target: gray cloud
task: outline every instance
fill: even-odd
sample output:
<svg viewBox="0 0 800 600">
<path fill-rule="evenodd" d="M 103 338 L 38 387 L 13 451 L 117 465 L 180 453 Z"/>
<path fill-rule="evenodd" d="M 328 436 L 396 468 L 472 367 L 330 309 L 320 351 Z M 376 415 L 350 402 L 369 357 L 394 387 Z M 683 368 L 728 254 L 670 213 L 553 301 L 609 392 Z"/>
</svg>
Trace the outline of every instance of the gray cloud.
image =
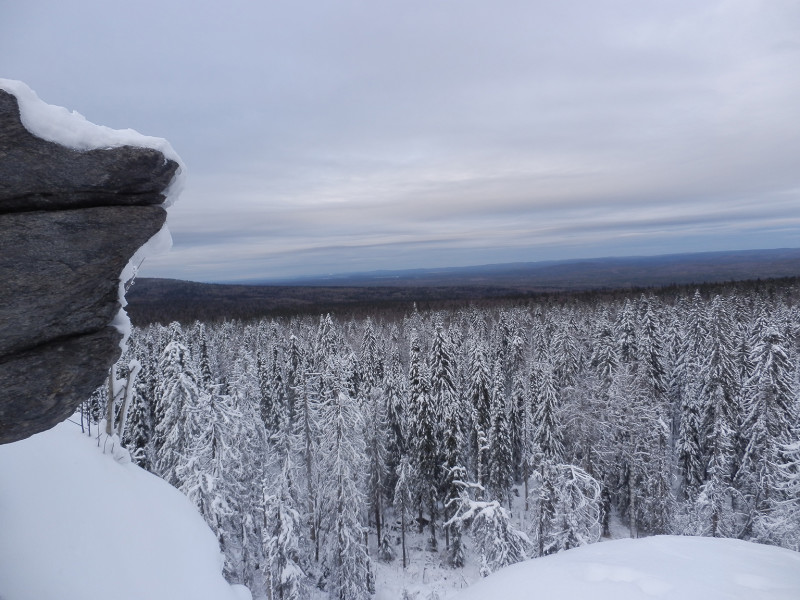
<svg viewBox="0 0 800 600">
<path fill-rule="evenodd" d="M 25 80 L 46 101 L 78 110 L 95 122 L 168 138 L 190 167 L 189 187 L 169 216 L 176 245 L 170 255 L 147 262 L 143 274 L 208 280 L 299 275 L 334 271 L 476 264 L 489 262 L 797 245 L 800 198 L 800 77 L 800 6 L 789 0 L 676 1 L 671 3 L 502 1 L 371 2 L 351 0 L 266 3 L 238 0 L 228 3 L 82 0 L 75 3 L 31 0 L 3 6 L 0 22 L 0 75 Z"/>
</svg>

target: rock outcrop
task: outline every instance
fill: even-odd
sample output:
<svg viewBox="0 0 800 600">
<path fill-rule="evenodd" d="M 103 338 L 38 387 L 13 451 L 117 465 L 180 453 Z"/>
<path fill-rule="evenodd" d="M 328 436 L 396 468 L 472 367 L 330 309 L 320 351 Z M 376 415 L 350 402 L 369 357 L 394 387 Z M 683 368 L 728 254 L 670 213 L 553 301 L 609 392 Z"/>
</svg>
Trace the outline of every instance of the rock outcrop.
<svg viewBox="0 0 800 600">
<path fill-rule="evenodd" d="M 162 228 L 165 221 L 164 194 L 179 166 L 156 149 L 129 146 L 78 151 L 34 136 L 22 124 L 17 97 L 0 88 L 0 302 L 0 444 L 19 440 L 51 427 L 68 417 L 104 380 L 111 365 L 119 358 L 122 334 L 110 324 L 119 311 L 119 276 L 134 253 Z"/>
</svg>

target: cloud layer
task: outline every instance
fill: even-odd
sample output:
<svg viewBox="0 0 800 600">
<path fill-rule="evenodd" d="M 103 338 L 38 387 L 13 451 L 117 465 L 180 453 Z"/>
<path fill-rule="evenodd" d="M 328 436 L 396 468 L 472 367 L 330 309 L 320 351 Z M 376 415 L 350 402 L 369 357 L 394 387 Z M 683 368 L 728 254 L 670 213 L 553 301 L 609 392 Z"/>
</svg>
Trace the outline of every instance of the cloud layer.
<svg viewBox="0 0 800 600">
<path fill-rule="evenodd" d="M 0 23 L 0 74 L 27 81 L 45 101 L 77 109 L 95 122 L 168 138 L 190 167 L 189 187 L 169 217 L 175 243 L 172 253 L 145 266 L 143 274 L 203 280 L 277 277 L 358 270 L 446 266 L 577 257 L 799 245 L 800 221 L 800 5 L 791 1 L 562 2 L 453 0 L 430 2 L 304 1 L 290 3 L 155 1 L 62 3 L 32 0 L 3 8 Z"/>
</svg>

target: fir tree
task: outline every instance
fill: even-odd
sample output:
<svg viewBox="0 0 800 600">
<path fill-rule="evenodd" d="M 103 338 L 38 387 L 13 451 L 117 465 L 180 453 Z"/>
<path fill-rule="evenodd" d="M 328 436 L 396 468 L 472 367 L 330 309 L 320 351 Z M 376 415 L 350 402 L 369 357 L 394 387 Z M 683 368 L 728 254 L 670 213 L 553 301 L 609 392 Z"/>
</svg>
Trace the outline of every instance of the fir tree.
<svg viewBox="0 0 800 600">
<path fill-rule="evenodd" d="M 702 405 L 705 415 L 703 422 L 705 432 L 705 454 L 708 458 L 706 469 L 706 480 L 701 491 L 699 502 L 706 517 L 706 522 L 703 533 L 715 537 L 729 537 L 734 535 L 732 516 L 733 481 L 735 452 L 733 435 L 738 423 L 738 406 L 736 400 L 736 377 L 732 346 L 728 334 L 728 321 L 723 300 L 717 296 L 712 302 L 709 323 L 709 346 L 700 374 L 704 383 L 701 393 Z"/>
<path fill-rule="evenodd" d="M 437 515 L 438 491 L 440 480 L 439 472 L 440 468 L 436 416 L 428 386 L 429 379 L 426 373 L 426 365 L 423 359 L 416 332 L 412 331 L 409 365 L 409 407 L 412 412 L 412 422 L 414 445 L 412 449 L 413 464 L 416 476 L 416 491 L 420 516 L 424 510 L 428 511 L 430 529 L 429 548 L 434 551 L 437 547 L 435 523 Z"/>
<path fill-rule="evenodd" d="M 167 344 L 159 362 L 159 368 L 161 375 L 157 390 L 158 414 L 160 418 L 156 425 L 156 468 L 159 475 L 173 486 L 180 488 L 182 481 L 176 470 L 185 460 L 187 446 L 191 445 L 202 429 L 199 407 L 201 403 L 197 376 L 187 348 L 180 340 L 178 335 L 174 340 Z"/>
<path fill-rule="evenodd" d="M 393 498 L 393 505 L 400 518 L 402 565 L 404 569 L 407 567 L 408 561 L 406 545 L 406 536 L 407 518 L 411 516 L 411 511 L 414 504 L 413 491 L 413 478 L 412 469 L 408 457 L 404 456 L 397 468 L 397 475 Z"/>
<path fill-rule="evenodd" d="M 276 448 L 281 454 L 280 467 L 274 492 L 266 497 L 265 524 L 263 531 L 264 554 L 266 558 L 264 565 L 264 574 L 270 588 L 269 598 L 284 600 L 300 600 L 308 597 L 307 575 L 302 565 L 301 546 L 302 526 L 300 513 L 297 509 L 295 494 L 290 432 L 284 429 Z"/>
<path fill-rule="evenodd" d="M 478 501 L 470 497 L 469 490 L 481 489 L 479 485 L 462 482 L 462 491 L 457 503 L 459 509 L 447 524 L 457 524 L 462 527 L 469 526 L 481 558 L 480 574 L 484 577 L 499 569 L 526 559 L 531 545 L 527 534 L 512 527 L 510 513 L 496 501 Z"/>
<path fill-rule="evenodd" d="M 781 466 L 786 464 L 786 457 L 780 449 L 792 442 L 797 420 L 796 408 L 797 396 L 794 379 L 794 370 L 785 347 L 785 339 L 777 328 L 768 325 L 763 332 L 755 349 L 755 373 L 748 383 L 750 395 L 747 411 L 746 427 L 748 442 L 742 468 L 749 485 L 747 491 L 752 494 L 753 520 L 757 534 L 767 538 L 766 532 L 769 528 L 769 511 L 784 498 L 780 490 Z"/>
<path fill-rule="evenodd" d="M 226 556 L 225 572 L 230 577 L 236 570 L 232 556 L 237 547 L 233 538 L 239 533 L 230 522 L 231 517 L 239 513 L 241 508 L 239 504 L 244 492 L 241 477 L 237 476 L 244 460 L 239 448 L 238 429 L 243 418 L 234 408 L 230 397 L 202 394 L 197 406 L 189 407 L 188 411 L 196 413 L 195 420 L 201 424 L 201 430 L 186 451 L 187 459 L 176 467 L 176 474 L 180 484 L 180 489 L 194 504 L 216 535 L 221 549 Z"/>
<path fill-rule="evenodd" d="M 364 442 L 361 433 L 363 429 L 363 417 L 357 410 L 355 401 L 341 392 L 330 400 L 325 411 L 324 429 L 329 436 L 324 459 L 326 477 L 325 512 L 331 539 L 327 547 L 331 571 L 329 577 L 331 597 L 340 600 L 357 600 L 370 598 L 371 589 L 371 566 L 364 539 L 360 515 L 364 500 L 361 484 L 363 471 Z"/>
<path fill-rule="evenodd" d="M 488 460 L 484 453 L 487 446 L 488 436 L 491 426 L 491 400 L 492 388 L 490 375 L 482 342 L 478 340 L 474 340 L 470 362 L 471 377 L 469 381 L 467 394 L 472 418 L 471 438 L 470 442 L 473 455 L 473 464 L 482 466 L 482 469 L 474 469 L 476 478 L 481 485 L 485 485 L 488 474 L 487 464 Z M 480 475 L 476 472 L 480 470 Z"/>
<path fill-rule="evenodd" d="M 406 406 L 406 392 L 403 386 L 404 379 L 397 347 L 394 343 L 389 370 L 384 385 L 384 393 L 387 434 L 386 450 L 387 490 L 393 494 L 396 484 L 397 470 L 403 457 L 407 454 L 406 430 L 408 413 Z"/>
<path fill-rule="evenodd" d="M 561 426 L 559 422 L 559 400 L 552 369 L 549 365 L 545 365 L 541 372 L 541 376 L 539 380 L 539 387 L 536 391 L 535 411 L 533 417 L 533 422 L 536 427 L 533 440 L 535 451 L 542 460 L 554 464 L 562 463 L 564 455 L 564 449 Z"/>
<path fill-rule="evenodd" d="M 498 358 L 495 365 L 493 376 L 494 383 L 492 397 L 492 413 L 491 417 L 492 425 L 489 439 L 490 443 L 488 474 L 489 488 L 493 497 L 510 504 L 510 490 L 513 483 L 512 458 L 512 441 L 510 437 L 506 399 L 501 386 L 501 366 Z"/>
</svg>

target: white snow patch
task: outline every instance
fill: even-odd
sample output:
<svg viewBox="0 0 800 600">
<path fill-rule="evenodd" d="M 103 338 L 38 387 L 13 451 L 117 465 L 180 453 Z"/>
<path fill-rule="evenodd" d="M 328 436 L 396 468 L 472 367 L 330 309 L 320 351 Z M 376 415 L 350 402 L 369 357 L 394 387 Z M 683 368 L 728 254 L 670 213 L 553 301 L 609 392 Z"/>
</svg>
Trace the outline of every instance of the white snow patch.
<svg viewBox="0 0 800 600">
<path fill-rule="evenodd" d="M 120 275 L 118 296 L 121 307 L 111 324 L 123 335 L 120 345 L 121 350 L 125 352 L 127 343 L 132 331 L 132 325 L 124 308 L 128 305 L 125 296 L 126 291 L 125 287 L 129 281 L 135 279 L 138 269 L 147 257 L 163 254 L 169 251 L 172 246 L 172 237 L 166 224 L 141 247 L 137 251 L 130 260 Z"/>
<path fill-rule="evenodd" d="M 25 128 L 37 137 L 77 150 L 120 147 L 125 145 L 152 148 L 161 151 L 166 158 L 176 161 L 179 167 L 171 183 L 165 191 L 166 199 L 162 205 L 165 209 L 175 202 L 185 186 L 187 167 L 166 139 L 143 135 L 132 129 L 118 130 L 90 122 L 78 112 L 43 102 L 31 88 L 21 81 L 0 78 L 0 88 L 14 95 L 19 103 L 21 121 Z M 169 229 L 165 226 L 138 250 L 120 275 L 119 300 L 122 307 L 126 306 L 124 285 L 134 277 L 139 267 L 146 257 L 166 253 L 173 246 Z M 119 345 L 124 353 L 131 331 L 131 325 L 127 314 L 122 308 L 110 324 L 124 335 Z"/>
<path fill-rule="evenodd" d="M 800 596 L 800 553 L 775 547 L 728 539 L 672 536 L 657 536 L 640 539 L 624 539 L 586 546 L 546 557 L 526 561 L 498 571 L 455 596 L 456 600 L 484 600 L 492 597 L 507 600 L 528 600 L 532 598 L 547 598 L 551 600 L 570 600 L 578 598 L 591 598 L 595 600 L 649 600 L 655 598 L 666 600 L 797 600 Z"/>
<path fill-rule="evenodd" d="M 215 537 L 188 499 L 163 481 L 125 460 L 124 453 L 102 451 L 95 439 L 82 434 L 78 425 L 67 421 L 50 430 L 15 443 L 0 446 L 0 596 L 4 600 L 107 600 L 173 600 L 187 598 L 194 600 L 248 600 L 251 594 L 245 587 L 228 585 L 221 574 L 222 557 Z"/>
</svg>

